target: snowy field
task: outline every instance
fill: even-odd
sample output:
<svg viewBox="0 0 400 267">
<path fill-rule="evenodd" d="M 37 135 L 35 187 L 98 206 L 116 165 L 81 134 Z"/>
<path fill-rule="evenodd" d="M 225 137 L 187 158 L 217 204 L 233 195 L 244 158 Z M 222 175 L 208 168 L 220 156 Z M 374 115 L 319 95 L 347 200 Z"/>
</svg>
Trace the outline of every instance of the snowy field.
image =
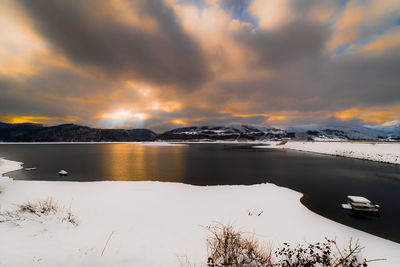
<svg viewBox="0 0 400 267">
<path fill-rule="evenodd" d="M 203 187 L 174 183 L 148 182 L 63 182 L 17 181 L 2 177 L 0 181 L 0 213 L 15 210 L 18 204 L 52 198 L 60 208 L 55 214 L 40 217 L 27 216 L 22 220 L 0 223 L 0 266 L 14 267 L 35 266 L 158 266 L 178 266 L 187 259 L 195 266 L 203 266 L 207 259 L 205 238 L 211 234 L 203 227 L 217 222 L 233 224 L 237 229 L 247 232 L 254 232 L 257 239 L 277 249 L 283 242 L 298 243 L 324 241 L 324 237 L 336 238 L 343 248 L 352 236 L 364 246 L 363 254 L 369 259 L 386 258 L 386 261 L 372 262 L 368 266 L 400 266 L 400 244 L 377 237 L 331 221 L 311 212 L 300 203 L 301 194 L 297 192 L 270 184 L 264 184 L 249 186 L 215 186 Z M 22 167 L 21 163 L 0 159 L 0 174 Z M 66 221 L 62 221 L 66 211 L 71 211 L 80 223 L 76 226 Z"/>
<path fill-rule="evenodd" d="M 290 141 L 285 144 L 279 146 L 280 142 L 269 142 L 267 146 L 252 146 L 256 148 L 269 148 L 288 149 L 332 155 L 353 158 L 369 160 L 387 163 L 400 164 L 400 143 L 382 143 L 352 142 L 347 141 L 339 142 L 329 142 L 325 141 L 321 142 L 304 142 Z"/>
</svg>

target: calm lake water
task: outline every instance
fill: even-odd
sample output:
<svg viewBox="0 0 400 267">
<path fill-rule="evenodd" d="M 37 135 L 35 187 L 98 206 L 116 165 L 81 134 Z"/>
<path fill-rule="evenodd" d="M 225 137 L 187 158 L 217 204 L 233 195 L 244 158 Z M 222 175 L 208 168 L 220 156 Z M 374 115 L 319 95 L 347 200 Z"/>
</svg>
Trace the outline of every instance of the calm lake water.
<svg viewBox="0 0 400 267">
<path fill-rule="evenodd" d="M 269 182 L 304 193 L 303 204 L 311 210 L 333 220 L 350 226 L 400 243 L 400 165 L 393 165 L 361 160 L 329 156 L 288 150 L 256 149 L 246 144 L 190 144 L 186 146 L 145 146 L 137 144 L 44 144 L 38 145 L 10 144 L 0 146 L 0 156 L 9 159 L 24 162 L 24 167 L 37 167 L 37 171 L 27 171 L 21 170 L 9 173 L 12 178 L 21 180 L 74 181 L 97 181 L 101 180 L 138 181 L 150 180 L 157 181 L 179 182 L 196 185 L 222 185 L 253 184 Z M 342 209 L 340 204 L 345 202 L 345 198 L 348 194 L 365 196 L 381 206 L 380 216 L 366 215 L 356 215 L 349 211 Z M 67 170 L 70 175 L 62 178 L 56 173 L 61 169 Z"/>
</svg>

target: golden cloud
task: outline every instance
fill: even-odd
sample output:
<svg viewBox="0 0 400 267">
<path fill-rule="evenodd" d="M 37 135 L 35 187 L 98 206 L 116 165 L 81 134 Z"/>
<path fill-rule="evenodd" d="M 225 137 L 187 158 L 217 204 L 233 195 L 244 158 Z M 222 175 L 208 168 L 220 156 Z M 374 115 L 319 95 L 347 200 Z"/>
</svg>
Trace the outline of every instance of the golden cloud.
<svg viewBox="0 0 400 267">
<path fill-rule="evenodd" d="M 42 123 L 63 122 L 75 122 L 77 119 L 75 117 L 69 116 L 35 116 L 15 115 L 0 115 L 0 120 L 4 121 L 8 123 Z"/>
<path fill-rule="evenodd" d="M 360 107 L 356 107 L 332 113 L 331 115 L 340 119 L 343 120 L 359 119 L 365 122 L 365 123 L 380 124 L 390 121 L 395 120 L 400 118 L 400 105 L 394 105 L 392 106 L 377 106 L 364 108 Z"/>
</svg>

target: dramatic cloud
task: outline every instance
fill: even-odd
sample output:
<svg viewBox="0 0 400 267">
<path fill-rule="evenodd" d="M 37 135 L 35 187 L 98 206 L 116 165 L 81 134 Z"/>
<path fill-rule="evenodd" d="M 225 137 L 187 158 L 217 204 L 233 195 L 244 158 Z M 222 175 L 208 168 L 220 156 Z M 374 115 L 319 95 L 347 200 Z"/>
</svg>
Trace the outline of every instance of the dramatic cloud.
<svg viewBox="0 0 400 267">
<path fill-rule="evenodd" d="M 26 121 L 53 124 L 63 122 L 72 122 L 102 127 L 145 127 L 161 131 L 180 126 L 199 125 L 224 125 L 233 123 L 267 125 L 304 124 L 315 123 L 345 125 L 380 124 L 400 118 L 399 70 L 400 65 L 400 6 L 397 0 L 350 0 L 346 1 L 270 0 L 151 0 L 51 1 L 5 0 L 0 15 L 0 51 L 0 120 L 12 122 Z"/>
<path fill-rule="evenodd" d="M 328 26 L 314 21 L 301 19 L 290 22 L 282 27 L 278 27 L 272 30 L 256 30 L 256 31 L 246 28 L 239 32 L 236 37 L 237 41 L 242 43 L 249 49 L 256 53 L 258 63 L 263 66 L 270 68 L 274 68 L 286 65 L 302 59 L 312 60 L 323 52 L 325 43 L 329 37 L 330 33 Z"/>
<path fill-rule="evenodd" d="M 182 29 L 171 7 L 158 0 L 149 0 L 137 5 L 126 4 L 126 8 L 131 9 L 135 16 L 147 16 L 155 25 L 153 30 L 123 21 L 118 15 L 119 11 L 110 1 L 49 1 L 45 0 L 29 1 L 19 1 L 33 20 L 35 28 L 49 40 L 52 45 L 66 55 L 72 61 L 100 69 L 107 75 L 129 77 L 140 77 L 158 84 L 175 83 L 182 85 L 187 90 L 194 90 L 207 76 L 208 72 L 201 52 L 197 45 Z M 135 13 L 134 8 L 138 9 Z"/>
</svg>

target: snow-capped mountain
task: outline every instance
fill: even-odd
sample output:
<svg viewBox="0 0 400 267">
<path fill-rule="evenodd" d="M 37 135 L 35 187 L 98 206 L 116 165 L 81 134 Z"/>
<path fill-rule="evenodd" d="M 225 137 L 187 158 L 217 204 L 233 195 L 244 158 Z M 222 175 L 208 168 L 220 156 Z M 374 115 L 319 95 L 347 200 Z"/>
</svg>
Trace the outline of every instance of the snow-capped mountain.
<svg viewBox="0 0 400 267">
<path fill-rule="evenodd" d="M 395 138 L 400 136 L 400 120 L 395 120 L 393 121 L 387 122 L 383 124 L 379 125 L 370 126 L 366 126 L 367 128 L 374 129 L 378 131 L 383 132 Z"/>
<path fill-rule="evenodd" d="M 398 125 L 391 128 L 380 128 L 361 126 L 352 127 L 340 126 L 316 125 L 311 125 L 284 127 L 269 127 L 240 125 L 233 125 L 229 126 L 213 126 L 187 127 L 171 130 L 157 136 L 157 140 L 168 140 L 172 141 L 185 140 L 232 140 L 241 141 L 250 140 L 254 141 L 273 140 L 313 140 L 317 141 L 328 140 L 400 140 L 400 129 Z"/>
<path fill-rule="evenodd" d="M 322 125 L 315 125 L 267 127 L 243 125 L 186 127 L 174 129 L 160 134 L 158 134 L 146 129 L 99 129 L 70 124 L 48 127 L 36 124 L 12 124 L 0 123 L 0 141 L 7 142 L 70 142 L 95 141 L 99 142 L 108 141 L 153 141 L 157 140 L 166 141 L 214 141 L 218 140 L 233 141 L 255 141 L 278 140 L 313 140 L 318 141 L 327 140 L 400 140 L 400 121 L 394 121 L 387 124 L 375 126 L 355 126 L 351 127 Z"/>
<path fill-rule="evenodd" d="M 283 130 L 275 128 L 271 128 L 255 126 L 239 125 L 233 125 L 231 126 L 211 126 L 191 127 L 187 127 L 175 129 L 164 133 L 157 136 L 158 141 L 159 140 L 227 140 L 231 141 L 235 140 L 239 141 L 246 140 L 273 140 L 290 139 L 296 137 L 293 135 Z"/>
<path fill-rule="evenodd" d="M 356 126 L 352 127 L 348 126 L 338 126 L 316 125 L 307 125 L 303 126 L 282 127 L 285 131 L 294 132 L 297 140 L 378 140 L 399 139 L 400 135 L 400 131 L 397 134 L 391 135 L 386 132 L 379 129 L 374 128 L 370 128 L 363 126 Z"/>
</svg>

